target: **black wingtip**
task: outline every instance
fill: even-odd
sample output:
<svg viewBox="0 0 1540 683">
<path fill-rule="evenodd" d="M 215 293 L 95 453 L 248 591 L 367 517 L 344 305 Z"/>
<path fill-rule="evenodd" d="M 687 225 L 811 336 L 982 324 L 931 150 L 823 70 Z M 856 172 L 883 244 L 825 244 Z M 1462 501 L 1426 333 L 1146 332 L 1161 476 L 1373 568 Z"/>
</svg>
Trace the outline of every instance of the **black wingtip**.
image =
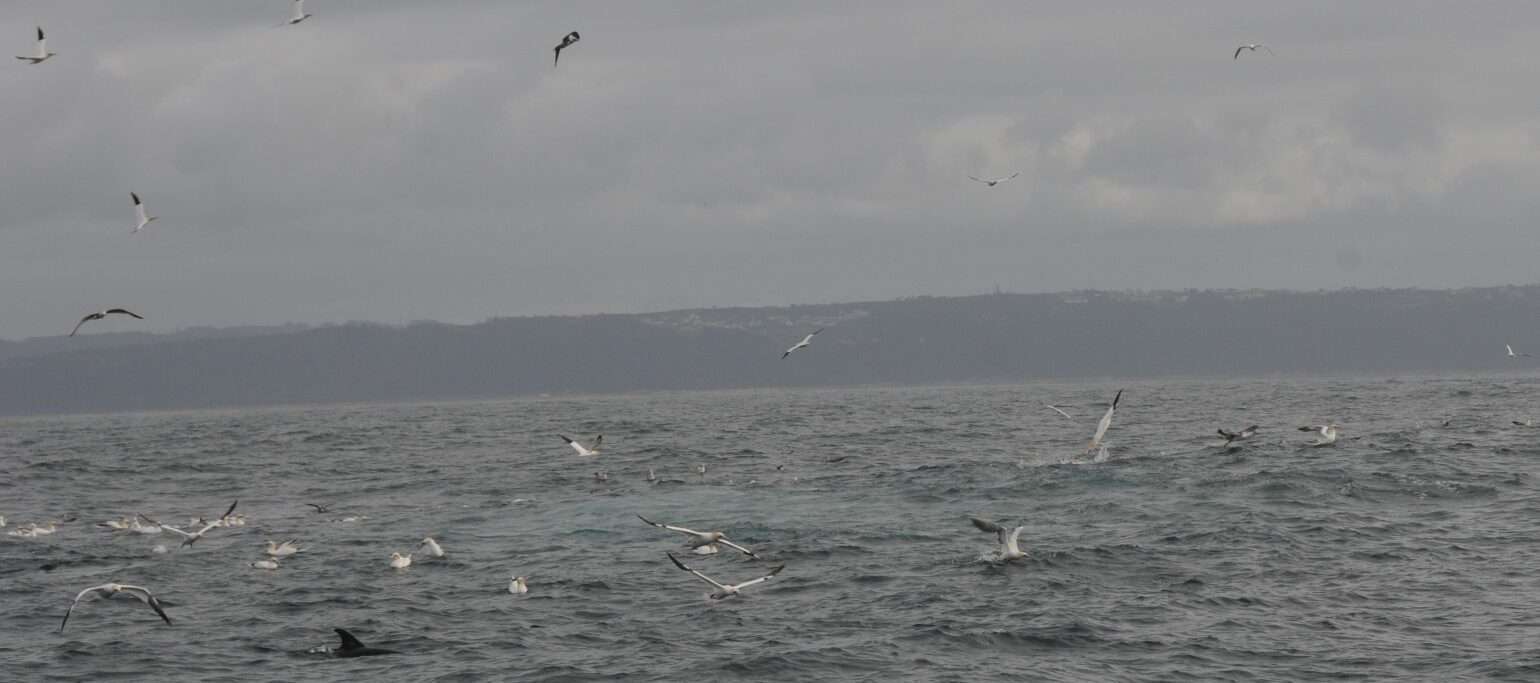
<svg viewBox="0 0 1540 683">
<path fill-rule="evenodd" d="M 767 575 L 768 576 L 774 576 L 781 572 L 785 568 L 786 564 L 781 564 L 771 569 Z"/>
<path fill-rule="evenodd" d="M 666 552 L 666 554 L 675 566 L 682 570 L 690 571 L 690 568 L 685 565 L 681 562 L 670 552 Z"/>
<path fill-rule="evenodd" d="M 1122 394 L 1124 390 L 1120 389 L 1115 396 L 1114 400 L 1112 403 L 1112 407 L 1116 408 L 1120 400 Z"/>
<path fill-rule="evenodd" d="M 647 524 L 653 526 L 659 526 L 658 524 L 648 519 L 637 513 L 637 517 L 642 521 Z"/>
</svg>

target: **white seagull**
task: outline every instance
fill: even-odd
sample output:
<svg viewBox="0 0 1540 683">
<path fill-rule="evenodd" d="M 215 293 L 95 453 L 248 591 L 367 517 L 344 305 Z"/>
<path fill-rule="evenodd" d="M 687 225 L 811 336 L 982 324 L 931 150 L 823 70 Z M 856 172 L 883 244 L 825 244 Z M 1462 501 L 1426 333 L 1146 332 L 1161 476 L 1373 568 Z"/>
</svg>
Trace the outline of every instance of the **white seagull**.
<svg viewBox="0 0 1540 683">
<path fill-rule="evenodd" d="M 287 21 L 285 25 L 295 25 L 312 16 L 311 14 L 304 12 L 304 0 L 294 0 L 291 18 Z"/>
<path fill-rule="evenodd" d="M 34 55 L 30 56 L 16 56 L 16 59 L 28 62 L 34 65 L 39 64 L 57 54 L 46 50 L 46 39 L 43 29 L 39 26 L 36 31 L 37 39 Z"/>
<path fill-rule="evenodd" d="M 681 562 L 670 553 L 666 553 L 675 566 L 682 570 L 687 571 L 718 589 L 709 595 L 710 599 L 717 600 L 739 594 L 741 589 L 764 582 L 768 581 L 785 568 L 784 564 L 774 567 L 765 575 L 759 578 L 733 585 L 722 584 L 700 572 L 689 567 Z"/>
<path fill-rule="evenodd" d="M 803 348 L 810 346 L 811 342 L 816 335 L 822 332 L 826 328 L 820 328 L 812 333 L 807 335 L 799 342 L 783 352 L 782 359 L 784 359 L 793 353 Z"/>
<path fill-rule="evenodd" d="M 435 558 L 442 558 L 446 554 L 436 540 L 431 537 L 427 537 L 422 540 L 418 546 L 419 550 L 426 547 L 428 555 Z"/>
<path fill-rule="evenodd" d="M 390 566 L 395 569 L 406 569 L 412 564 L 412 555 L 408 554 L 404 556 L 397 552 L 392 552 L 390 559 Z"/>
<path fill-rule="evenodd" d="M 1066 412 L 1056 406 L 1050 404 L 1044 403 L 1043 405 L 1048 408 L 1056 412 L 1064 417 L 1064 418 L 1073 420 L 1074 418 Z"/>
<path fill-rule="evenodd" d="M 276 543 L 270 540 L 266 542 L 267 547 L 264 552 L 268 555 L 277 558 L 287 557 L 296 554 L 301 550 L 296 544 L 296 539 L 290 539 L 280 543 Z"/>
<path fill-rule="evenodd" d="M 1507 353 L 1507 357 L 1513 358 L 1522 357 L 1529 357 L 1532 355 L 1528 353 L 1515 353 L 1511 346 L 1505 344 L 1506 351 Z"/>
<path fill-rule="evenodd" d="M 511 594 L 524 594 L 528 592 L 527 577 L 523 576 L 512 576 L 508 589 Z"/>
<path fill-rule="evenodd" d="M 599 454 L 602 446 L 603 435 L 598 435 L 595 439 L 592 448 L 586 447 L 582 444 L 564 435 L 558 434 L 559 437 L 576 451 L 579 456 L 594 456 Z"/>
<path fill-rule="evenodd" d="M 968 177 L 973 180 L 984 184 L 989 187 L 994 187 L 999 184 L 1011 180 L 1020 175 L 1020 172 L 1015 172 L 1008 176 L 998 178 L 990 179 L 979 178 L 970 174 Z"/>
<path fill-rule="evenodd" d="M 562 50 L 574 44 L 580 40 L 579 32 L 573 31 L 565 35 L 560 44 L 554 48 L 555 55 L 553 61 L 553 68 L 559 61 L 559 57 Z"/>
<path fill-rule="evenodd" d="M 135 227 L 132 232 L 138 233 L 151 222 L 158 220 L 159 216 L 148 216 L 143 203 L 136 192 L 131 192 L 131 196 L 135 209 L 137 222 Z"/>
<path fill-rule="evenodd" d="M 190 532 L 163 524 L 139 512 L 140 517 L 163 530 L 169 531 L 184 538 L 181 546 L 185 547 L 193 544 L 210 530 L 224 526 L 224 520 L 230 517 L 238 504 L 238 499 L 230 505 L 226 512 L 213 522 L 206 523 L 194 532 Z"/>
<path fill-rule="evenodd" d="M 969 518 L 973 525 L 982 531 L 996 534 L 997 541 L 1000 543 L 999 560 L 1007 561 L 1025 558 L 1026 554 L 1020 550 L 1018 543 L 1020 534 L 1024 531 L 1024 526 L 1017 526 L 1009 530 L 990 521 L 977 518 Z"/>
<path fill-rule="evenodd" d="M 136 319 L 143 320 L 143 317 L 126 309 L 120 308 L 112 308 L 89 314 L 80 319 L 80 320 L 68 336 L 73 337 L 83 325 L 87 322 L 104 319 L 107 315 L 126 315 Z"/>
<path fill-rule="evenodd" d="M 675 526 L 654 522 L 638 514 L 639 519 L 651 526 L 684 534 L 691 538 L 686 543 L 693 549 L 721 544 L 736 549 L 754 559 L 762 559 L 752 551 L 729 540 L 723 532 L 719 531 L 701 532 L 682 527 Z"/>
<path fill-rule="evenodd" d="M 1237 60 L 1241 52 L 1246 50 L 1255 51 L 1260 48 L 1265 50 L 1270 54 L 1275 54 L 1270 48 L 1265 45 L 1259 44 L 1244 44 L 1236 48 L 1233 58 Z"/>
<path fill-rule="evenodd" d="M 158 600 L 146 588 L 116 583 L 108 583 L 85 589 L 78 594 L 66 612 L 61 623 L 60 632 L 62 633 L 73 610 L 83 598 L 92 595 L 102 598 L 111 598 L 119 594 L 126 594 L 138 599 L 150 607 L 169 625 L 172 621 L 163 610 Z"/>
<path fill-rule="evenodd" d="M 1093 455 L 1098 462 L 1106 459 L 1105 449 L 1102 445 L 1102 441 L 1111 424 L 1113 416 L 1123 391 L 1120 389 L 1106 412 L 1099 422 L 1097 429 L 1087 448 L 1086 455 Z"/>
<path fill-rule="evenodd" d="M 1322 437 L 1311 444 L 1312 447 L 1325 446 L 1333 444 L 1337 441 L 1338 435 L 1338 427 L 1334 424 L 1329 424 L 1318 426 L 1310 426 L 1298 427 L 1299 431 L 1309 432 L 1314 431 L 1319 433 Z"/>
</svg>

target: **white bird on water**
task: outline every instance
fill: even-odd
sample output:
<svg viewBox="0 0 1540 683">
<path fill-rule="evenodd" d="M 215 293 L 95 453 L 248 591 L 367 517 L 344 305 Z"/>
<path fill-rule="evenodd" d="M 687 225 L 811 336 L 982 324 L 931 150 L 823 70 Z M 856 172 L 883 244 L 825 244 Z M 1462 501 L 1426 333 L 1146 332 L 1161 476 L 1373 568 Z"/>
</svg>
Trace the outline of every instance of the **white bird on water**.
<svg viewBox="0 0 1540 683">
<path fill-rule="evenodd" d="M 1092 456 L 1094 462 L 1104 462 L 1108 456 L 1105 448 L 1102 444 L 1103 439 L 1111 424 L 1113 416 L 1124 390 L 1120 389 L 1106 412 L 1099 422 L 1096 430 L 1086 450 L 1086 454 Z"/>
<path fill-rule="evenodd" d="M 1015 172 L 1010 175 L 1003 177 L 991 179 L 985 179 L 970 175 L 968 177 L 973 180 L 984 184 L 989 187 L 994 187 L 999 184 L 1015 178 L 1019 176 L 1021 172 Z"/>
<path fill-rule="evenodd" d="M 1505 344 L 1506 351 L 1507 357 L 1513 358 L 1522 357 L 1531 357 L 1531 354 L 1527 353 L 1516 353 L 1510 345 Z"/>
<path fill-rule="evenodd" d="M 599 454 L 602 446 L 603 434 L 599 435 L 595 438 L 592 448 L 587 447 L 580 443 L 564 435 L 558 434 L 559 437 L 576 451 L 579 456 L 594 456 Z"/>
<path fill-rule="evenodd" d="M 263 559 L 250 563 L 250 566 L 254 568 L 269 570 L 277 570 L 279 567 L 278 562 L 274 559 Z"/>
<path fill-rule="evenodd" d="M 301 549 L 297 546 L 295 538 L 278 543 L 270 540 L 266 542 L 266 548 L 264 552 L 268 555 L 277 558 L 281 558 L 291 556 L 297 554 Z"/>
<path fill-rule="evenodd" d="M 16 56 L 16 59 L 28 62 L 33 65 L 40 64 L 58 53 L 48 52 L 46 48 L 46 38 L 43 29 L 39 26 L 36 30 L 37 37 L 34 54 L 31 56 Z"/>
<path fill-rule="evenodd" d="M 977 518 L 969 518 L 973 525 L 982 531 L 996 534 L 997 541 L 1001 544 L 998 559 L 1002 561 L 1008 561 L 1025 558 L 1026 554 L 1020 550 L 1018 542 L 1020 534 L 1024 531 L 1024 526 L 1017 526 L 1009 530 L 990 521 Z"/>
<path fill-rule="evenodd" d="M 444 558 L 445 552 L 436 540 L 431 537 L 426 537 L 420 543 L 418 547 L 419 550 L 426 548 L 429 556 L 435 558 Z"/>
<path fill-rule="evenodd" d="M 693 549 L 697 549 L 714 546 L 720 544 L 736 549 L 754 559 L 762 559 L 752 551 L 729 540 L 724 532 L 718 531 L 701 532 L 686 528 L 654 522 L 638 514 L 637 516 L 645 523 L 654 527 L 684 534 L 689 537 L 687 544 Z"/>
<path fill-rule="evenodd" d="M 412 563 L 412 555 L 408 554 L 404 556 L 398 552 L 392 552 L 390 559 L 390 566 L 395 569 L 402 570 L 408 568 Z"/>
<path fill-rule="evenodd" d="M 136 226 L 132 232 L 138 233 L 151 222 L 158 220 L 159 216 L 148 216 L 144 204 L 136 192 L 131 192 L 131 196 L 135 208 L 136 218 Z"/>
<path fill-rule="evenodd" d="M 154 610 L 168 625 L 172 623 L 171 619 L 166 615 L 159 602 L 148 589 L 137 586 L 115 583 L 109 583 L 85 589 L 78 594 L 68 609 L 61 622 L 60 631 L 62 633 L 73 610 L 81 600 L 89 596 L 93 596 L 101 598 L 111 598 L 119 594 L 127 594 L 143 602 Z"/>
<path fill-rule="evenodd" d="M 784 564 L 774 567 L 765 575 L 759 578 L 737 584 L 723 584 L 682 563 L 670 553 L 666 553 L 675 566 L 682 570 L 689 572 L 711 585 L 718 590 L 708 595 L 710 599 L 717 600 L 736 595 L 744 588 L 771 580 L 775 576 L 785 568 Z"/>
<path fill-rule="evenodd" d="M 528 593 L 527 576 L 512 576 L 508 589 L 511 594 L 523 594 Z"/>
<path fill-rule="evenodd" d="M 1270 48 L 1265 45 L 1259 44 L 1244 44 L 1237 47 L 1234 53 L 1233 59 L 1237 59 L 1242 51 L 1250 50 L 1254 52 L 1258 49 L 1264 49 L 1270 54 L 1275 54 Z"/>
<path fill-rule="evenodd" d="M 811 342 L 816 335 L 822 332 L 826 328 L 820 328 L 804 337 L 801 341 L 784 351 L 781 357 L 783 360 L 793 353 L 803 348 L 810 346 Z"/>
<path fill-rule="evenodd" d="M 1338 427 L 1334 424 L 1328 424 L 1319 426 L 1310 426 L 1298 427 L 1299 431 L 1309 432 L 1314 431 L 1319 433 L 1321 438 L 1309 445 L 1313 447 L 1325 446 L 1333 444 L 1338 440 Z"/>
<path fill-rule="evenodd" d="M 292 4 L 292 11 L 291 18 L 287 21 L 285 25 L 295 25 L 312 16 L 304 11 L 304 0 L 294 0 Z"/>
</svg>

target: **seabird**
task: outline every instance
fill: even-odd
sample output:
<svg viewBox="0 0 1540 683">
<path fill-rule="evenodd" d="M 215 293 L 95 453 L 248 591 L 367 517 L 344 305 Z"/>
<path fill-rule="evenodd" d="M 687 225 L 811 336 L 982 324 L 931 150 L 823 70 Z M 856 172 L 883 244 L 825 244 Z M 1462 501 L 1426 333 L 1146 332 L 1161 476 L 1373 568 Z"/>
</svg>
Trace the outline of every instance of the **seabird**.
<svg viewBox="0 0 1540 683">
<path fill-rule="evenodd" d="M 1025 527 L 1017 526 L 1009 530 L 990 521 L 977 518 L 969 518 L 973 525 L 982 531 L 996 534 L 997 540 L 1000 544 L 999 559 L 1004 562 L 1023 558 L 1027 555 L 1019 549 L 1018 540 Z"/>
<path fill-rule="evenodd" d="M 410 553 L 404 556 L 397 552 L 392 552 L 390 559 L 390 566 L 395 569 L 406 569 L 412 564 L 412 556 Z"/>
<path fill-rule="evenodd" d="M 311 14 L 304 12 L 304 0 L 294 0 L 293 5 L 293 9 L 291 17 L 286 23 L 286 25 L 294 25 L 299 23 L 312 16 Z"/>
<path fill-rule="evenodd" d="M 136 319 L 144 320 L 142 316 L 122 308 L 112 308 L 89 314 L 83 317 L 77 324 L 68 336 L 73 337 L 83 325 L 87 322 L 104 319 L 106 316 L 116 314 L 127 315 Z"/>
<path fill-rule="evenodd" d="M 1217 430 L 1218 434 L 1225 438 L 1225 445 L 1229 445 L 1233 442 L 1246 440 L 1254 436 L 1259 429 L 1255 424 L 1238 432 L 1230 432 L 1221 428 Z"/>
<path fill-rule="evenodd" d="M 703 463 L 697 464 L 697 472 L 699 476 L 704 477 L 707 472 L 707 465 Z"/>
<path fill-rule="evenodd" d="M 428 555 L 435 558 L 442 558 L 446 554 L 436 540 L 431 537 L 426 537 L 420 543 L 418 547 L 419 550 L 426 547 Z"/>
<path fill-rule="evenodd" d="M 1237 59 L 1242 51 L 1249 50 L 1253 52 L 1259 48 L 1266 50 L 1270 54 L 1276 54 L 1268 47 L 1261 44 L 1244 44 L 1236 48 L 1233 59 Z"/>
<path fill-rule="evenodd" d="M 16 59 L 28 62 L 34 65 L 39 64 L 57 54 L 46 50 L 46 38 L 43 30 L 39 25 L 36 32 L 37 38 L 34 56 L 16 56 Z"/>
<path fill-rule="evenodd" d="M 560 438 L 575 450 L 579 456 L 594 456 L 599 454 L 602 444 L 603 434 L 599 435 L 595 438 L 593 447 L 589 448 L 578 442 L 564 435 L 559 434 Z"/>
<path fill-rule="evenodd" d="M 1512 424 L 1523 427 L 1533 427 L 1534 425 L 1533 419 L 1527 418 L 1521 421 L 1519 420 L 1513 420 Z"/>
<path fill-rule="evenodd" d="M 653 468 L 648 468 L 647 481 L 652 482 L 657 482 L 657 476 Z M 0 526 L 3 526 L 3 518 L 0 518 Z"/>
<path fill-rule="evenodd" d="M 1099 422 L 1097 429 L 1088 445 L 1086 454 L 1095 456 L 1097 461 L 1105 460 L 1105 450 L 1102 446 L 1102 440 L 1110 426 L 1114 413 L 1124 390 L 1120 389 L 1106 412 Z"/>
<path fill-rule="evenodd" d="M 196 532 L 190 532 L 160 523 L 142 513 L 138 513 L 144 520 L 159 527 L 163 530 L 168 531 L 183 537 L 182 547 L 191 546 L 210 530 L 224 526 L 224 520 L 230 517 L 238 504 L 238 498 L 227 508 L 226 512 L 213 522 L 203 524 Z"/>
<path fill-rule="evenodd" d="M 1314 431 L 1319 433 L 1321 438 L 1311 444 L 1312 447 L 1330 445 L 1336 442 L 1338 435 L 1338 427 L 1334 424 L 1329 424 L 1320 426 L 1308 426 L 1298 427 L 1299 431 L 1310 432 Z"/>
<path fill-rule="evenodd" d="M 83 598 L 92 595 L 103 598 L 111 598 L 118 594 L 128 594 L 148 605 L 169 625 L 172 621 L 163 610 L 158 600 L 146 588 L 116 583 L 108 583 L 88 588 L 80 592 L 67 610 L 61 622 L 60 632 L 62 633 L 73 610 Z"/>
<path fill-rule="evenodd" d="M 686 528 L 654 522 L 638 514 L 639 519 L 651 526 L 684 534 L 691 538 L 687 543 L 692 549 L 720 544 L 729 546 L 755 559 L 762 559 L 752 551 L 729 540 L 723 532 L 719 531 L 701 532 Z"/>
<path fill-rule="evenodd" d="M 562 50 L 574 44 L 580 40 L 579 32 L 574 31 L 570 32 L 562 39 L 561 43 L 554 48 L 555 56 L 553 60 L 553 68 L 559 61 L 559 57 Z"/>
<path fill-rule="evenodd" d="M 1073 420 L 1074 418 L 1066 412 L 1056 406 L 1050 404 L 1044 403 L 1043 405 L 1048 408 L 1056 412 L 1065 418 Z"/>
<path fill-rule="evenodd" d="M 782 359 L 784 359 L 796 351 L 809 346 L 814 337 L 826 328 L 820 328 L 805 337 L 798 343 L 783 352 Z"/>
<path fill-rule="evenodd" d="M 147 216 L 145 207 L 136 192 L 131 192 L 131 197 L 134 203 L 137 221 L 136 226 L 132 232 L 137 233 L 151 222 L 158 220 L 159 216 Z"/>
<path fill-rule="evenodd" d="M 1020 175 L 1020 172 L 1015 172 L 1008 176 L 992 179 L 985 179 L 970 175 L 968 177 L 973 180 L 984 184 L 989 187 L 994 187 L 999 184 L 1011 180 Z"/>
<path fill-rule="evenodd" d="M 341 641 L 338 649 L 332 652 L 335 657 L 352 657 L 395 654 L 399 654 L 391 650 L 370 647 L 366 646 L 349 632 L 340 628 L 333 629 L 338 635 Z"/>
<path fill-rule="evenodd" d="M 287 557 L 296 554 L 301 550 L 296 544 L 296 539 L 290 539 L 280 543 L 276 543 L 270 540 L 266 542 L 267 547 L 264 552 L 268 555 L 277 558 Z"/>
<path fill-rule="evenodd" d="M 1512 358 L 1521 357 L 1529 357 L 1532 355 L 1529 353 L 1515 353 L 1511 346 L 1505 344 L 1506 351 L 1508 357 Z"/>
<path fill-rule="evenodd" d="M 596 482 L 608 482 L 608 476 L 606 472 L 602 471 L 595 471 L 593 475 Z"/>
<path fill-rule="evenodd" d="M 269 570 L 277 570 L 279 566 L 277 561 L 273 559 L 263 559 L 250 563 L 250 566 L 254 568 Z"/>
<path fill-rule="evenodd" d="M 733 585 L 727 585 L 720 583 L 700 572 L 682 563 L 670 553 L 666 553 L 675 566 L 682 570 L 689 572 L 718 589 L 709 595 L 710 599 L 717 600 L 739 594 L 742 589 L 754 585 L 768 581 L 785 568 L 784 564 L 774 567 L 765 575 L 759 578 Z"/>
<path fill-rule="evenodd" d="M 511 594 L 524 594 L 528 592 L 527 577 L 523 576 L 512 576 L 508 589 Z"/>
<path fill-rule="evenodd" d="M 330 504 L 322 504 L 306 503 L 306 505 L 315 509 L 318 514 L 322 514 L 326 513 L 330 511 Z"/>
</svg>

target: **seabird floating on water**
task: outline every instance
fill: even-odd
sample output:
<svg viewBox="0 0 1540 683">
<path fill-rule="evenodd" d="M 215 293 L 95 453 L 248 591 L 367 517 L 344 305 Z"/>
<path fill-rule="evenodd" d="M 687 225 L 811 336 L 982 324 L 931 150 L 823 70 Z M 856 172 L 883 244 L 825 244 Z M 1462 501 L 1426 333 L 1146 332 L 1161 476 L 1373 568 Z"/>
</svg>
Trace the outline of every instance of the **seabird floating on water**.
<svg viewBox="0 0 1540 683">
<path fill-rule="evenodd" d="M 274 559 L 263 559 L 250 563 L 250 566 L 254 568 L 269 570 L 277 570 L 279 567 L 278 562 Z"/>
<path fill-rule="evenodd" d="M 1309 445 L 1313 447 L 1330 445 L 1336 443 L 1338 436 L 1338 427 L 1334 424 L 1329 424 L 1320 426 L 1308 426 L 1298 427 L 1299 431 L 1310 432 L 1318 432 L 1322 437 Z"/>
<path fill-rule="evenodd" d="M 144 205 L 136 192 L 131 192 L 131 196 L 135 208 L 137 223 L 132 233 L 138 233 L 151 222 L 158 220 L 159 216 L 148 216 Z"/>
<path fill-rule="evenodd" d="M 1254 52 L 1260 48 L 1265 50 L 1270 54 L 1276 54 L 1268 47 L 1261 44 L 1245 44 L 1237 47 L 1234 53 L 1233 59 L 1237 59 L 1242 51 L 1250 50 Z"/>
<path fill-rule="evenodd" d="M 826 328 L 820 328 L 804 337 L 801 341 L 784 351 L 781 357 L 783 360 L 793 353 L 803 348 L 808 347 L 815 336 L 823 331 Z"/>
<path fill-rule="evenodd" d="M 710 599 L 717 600 L 739 594 L 741 589 L 768 581 L 784 569 L 784 564 L 774 567 L 765 575 L 759 578 L 732 585 L 722 584 L 700 572 L 682 563 L 670 553 L 666 553 L 675 566 L 682 570 L 689 572 L 718 589 L 709 595 Z"/>
<path fill-rule="evenodd" d="M 731 547 L 755 559 L 762 559 L 752 551 L 729 540 L 723 532 L 719 531 L 701 532 L 686 528 L 654 522 L 638 514 L 637 517 L 649 525 L 662 529 L 678 532 L 690 537 L 687 544 L 693 549 L 719 544 Z"/>
<path fill-rule="evenodd" d="M 410 553 L 404 556 L 398 552 L 392 552 L 390 559 L 390 566 L 395 569 L 407 569 L 412 563 L 412 556 Z"/>
<path fill-rule="evenodd" d="M 277 558 L 287 557 L 296 554 L 301 550 L 296 544 L 296 539 L 285 540 L 281 543 L 276 543 L 270 540 L 266 542 L 266 548 L 264 552 L 268 555 Z"/>
<path fill-rule="evenodd" d="M 16 56 L 16 59 L 28 62 L 33 65 L 39 64 L 57 54 L 46 50 L 46 39 L 43 29 L 39 26 L 36 31 L 37 40 L 33 56 Z"/>
<path fill-rule="evenodd" d="M 1007 561 L 1025 558 L 1026 554 L 1019 549 L 1018 540 L 1025 527 L 1017 526 L 1009 530 L 990 521 L 977 518 L 969 518 L 973 525 L 982 531 L 996 534 L 997 541 L 1000 543 L 999 560 Z"/>
<path fill-rule="evenodd" d="M 420 543 L 418 547 L 419 550 L 426 548 L 429 556 L 436 558 L 441 558 L 445 556 L 445 552 L 436 540 L 431 537 L 426 537 Z"/>
<path fill-rule="evenodd" d="M 985 179 L 970 175 L 968 177 L 973 180 L 984 184 L 989 187 L 994 187 L 999 184 L 1011 180 L 1020 175 L 1020 172 L 1015 172 L 1008 176 L 991 179 Z"/>
<path fill-rule="evenodd" d="M 512 576 L 508 589 L 511 594 L 524 594 L 528 592 L 527 580 L 527 576 L 516 576 Z"/>
<path fill-rule="evenodd" d="M 553 68 L 559 61 L 559 57 L 562 50 L 567 48 L 579 41 L 580 37 L 578 32 L 572 30 L 562 39 L 561 43 L 554 48 L 555 55 L 553 61 Z"/>
<path fill-rule="evenodd" d="M 603 434 L 599 435 L 595 438 L 594 443 L 592 448 L 586 447 L 582 444 L 564 435 L 558 434 L 559 437 L 576 451 L 579 456 L 594 456 L 599 454 L 602 446 Z"/>
<path fill-rule="evenodd" d="M 116 583 L 108 583 L 88 588 L 82 591 L 77 595 L 61 621 L 60 632 L 62 633 L 73 610 L 83 598 L 92 595 L 102 598 L 111 598 L 118 594 L 126 594 L 136 598 L 150 607 L 169 625 L 172 621 L 163 610 L 158 600 L 146 588 Z"/>
<path fill-rule="evenodd" d="M 106 316 L 116 314 L 127 315 L 136 319 L 143 320 L 142 316 L 122 308 L 112 308 L 89 314 L 83 317 L 68 336 L 73 337 L 83 325 L 87 322 L 104 319 Z"/>
</svg>

